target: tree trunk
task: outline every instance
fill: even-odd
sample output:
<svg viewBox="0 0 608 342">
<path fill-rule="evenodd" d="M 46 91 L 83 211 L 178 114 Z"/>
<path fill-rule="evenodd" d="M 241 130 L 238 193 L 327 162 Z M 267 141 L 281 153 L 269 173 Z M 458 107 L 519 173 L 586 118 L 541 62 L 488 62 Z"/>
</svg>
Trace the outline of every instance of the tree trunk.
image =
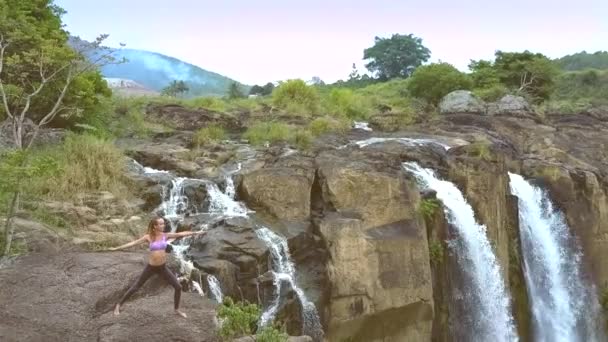
<svg viewBox="0 0 608 342">
<path fill-rule="evenodd" d="M 4 234 L 4 247 L 3 251 L 2 256 L 8 256 L 10 251 L 14 230 L 13 220 L 19 208 L 20 196 L 20 190 L 14 191 L 14 193 L 9 210 L 5 227 Z"/>
</svg>

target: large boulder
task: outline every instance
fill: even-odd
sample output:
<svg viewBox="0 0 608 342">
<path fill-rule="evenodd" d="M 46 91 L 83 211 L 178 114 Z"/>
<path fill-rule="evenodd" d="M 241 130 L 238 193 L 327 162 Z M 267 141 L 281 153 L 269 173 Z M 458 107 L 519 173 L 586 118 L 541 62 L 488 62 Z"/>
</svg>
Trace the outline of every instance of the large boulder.
<svg viewBox="0 0 608 342">
<path fill-rule="evenodd" d="M 315 174 L 312 161 L 305 157 L 294 156 L 289 162 L 283 161 L 272 164 L 267 167 L 243 174 L 239 194 L 250 207 L 280 220 L 291 221 L 308 220 L 310 214 L 311 190 Z"/>
<path fill-rule="evenodd" d="M 375 149 L 369 152 L 350 149 L 338 154 L 331 152 L 322 154 L 317 158 L 320 187 L 323 205 L 322 216 L 318 222 L 318 229 L 329 253 L 327 264 L 328 280 L 331 285 L 325 315 L 328 321 L 327 337 L 331 340 L 351 339 L 355 341 L 381 341 L 389 337 L 396 340 L 430 340 L 433 316 L 433 302 L 428 245 L 425 227 L 416 210 L 419 196 L 415 183 L 406 179 L 401 167 L 400 154 L 380 153 Z"/>
<path fill-rule="evenodd" d="M 530 106 L 526 99 L 520 96 L 509 95 L 505 95 L 497 102 L 488 104 L 488 115 L 502 115 L 523 116 L 528 115 L 532 111 Z"/>
<path fill-rule="evenodd" d="M 439 110 L 441 114 L 460 113 L 464 113 L 485 114 L 486 110 L 484 102 L 475 96 L 472 92 L 465 90 L 456 90 L 446 95 L 441 101 L 439 105 Z"/>
<path fill-rule="evenodd" d="M 182 293 L 181 307 L 188 315 L 187 320 L 173 314 L 173 288 L 163 279 L 154 276 L 128 301 L 118 317 L 113 315 L 112 310 L 116 302 L 140 274 L 146 262 L 143 253 L 88 253 L 38 254 L 20 258 L 10 265 L 0 269 L 0 281 L 3 285 L 0 298 L 3 308 L 0 312 L 0 340 L 13 342 L 22 341 L 138 341 L 143 336 L 150 336 L 153 341 L 217 341 L 215 322 L 215 306 L 212 302 L 193 293 Z"/>
</svg>

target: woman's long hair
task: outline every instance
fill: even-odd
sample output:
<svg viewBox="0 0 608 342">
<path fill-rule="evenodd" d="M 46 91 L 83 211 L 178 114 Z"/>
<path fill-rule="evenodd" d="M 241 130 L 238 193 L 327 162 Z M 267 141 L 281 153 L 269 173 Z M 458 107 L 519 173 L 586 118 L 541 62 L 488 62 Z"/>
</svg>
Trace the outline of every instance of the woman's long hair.
<svg viewBox="0 0 608 342">
<path fill-rule="evenodd" d="M 155 227 L 157 221 L 163 219 L 161 220 L 165 220 L 161 217 L 154 217 L 149 223 L 147 229 L 147 233 L 150 237 L 151 242 L 156 240 L 156 235 L 157 233 Z"/>
</svg>

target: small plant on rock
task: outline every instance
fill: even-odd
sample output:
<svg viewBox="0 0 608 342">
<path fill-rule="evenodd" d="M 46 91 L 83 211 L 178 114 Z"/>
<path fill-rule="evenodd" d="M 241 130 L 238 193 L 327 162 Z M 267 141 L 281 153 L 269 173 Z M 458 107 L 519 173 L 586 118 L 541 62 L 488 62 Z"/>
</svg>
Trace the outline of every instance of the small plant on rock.
<svg viewBox="0 0 608 342">
<path fill-rule="evenodd" d="M 259 306 L 255 304 L 251 304 L 247 302 L 234 302 L 231 297 L 226 297 L 223 302 L 218 308 L 217 315 L 223 321 L 219 333 L 220 337 L 225 341 L 229 341 L 237 337 L 252 335 L 254 334 L 258 320 L 261 314 L 261 310 Z"/>
<path fill-rule="evenodd" d="M 440 264 L 443 259 L 444 255 L 444 250 L 443 246 L 440 241 L 435 240 L 431 239 L 429 243 L 429 254 L 430 260 L 433 265 L 437 265 Z"/>
<path fill-rule="evenodd" d="M 419 208 L 419 212 L 423 215 L 425 219 L 431 219 L 435 213 L 438 208 L 439 210 L 440 206 L 440 202 L 436 199 L 432 198 L 429 198 L 421 200 Z"/>
<path fill-rule="evenodd" d="M 288 335 L 283 331 L 273 326 L 266 326 L 258 331 L 256 335 L 256 342 L 284 342 L 288 341 Z"/>
</svg>

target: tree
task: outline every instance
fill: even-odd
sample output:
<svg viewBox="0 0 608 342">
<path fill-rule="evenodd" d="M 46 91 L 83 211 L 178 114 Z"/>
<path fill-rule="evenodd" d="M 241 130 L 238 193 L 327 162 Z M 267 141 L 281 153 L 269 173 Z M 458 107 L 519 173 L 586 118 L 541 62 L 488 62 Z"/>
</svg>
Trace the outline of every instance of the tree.
<svg viewBox="0 0 608 342">
<path fill-rule="evenodd" d="M 501 83 L 519 93 L 526 94 L 530 96 L 534 102 L 541 102 L 549 97 L 553 89 L 555 83 L 555 79 L 559 73 L 557 66 L 549 59 L 545 56 L 539 53 L 534 53 L 527 51 L 521 52 L 508 52 L 496 51 L 495 58 L 494 67 Z"/>
<path fill-rule="evenodd" d="M 355 63 L 353 63 L 351 72 L 349 74 L 347 82 L 355 82 L 361 79 L 361 76 L 360 76 L 357 68 Z"/>
<path fill-rule="evenodd" d="M 82 109 L 80 101 L 83 97 L 74 86 L 80 80 L 95 72 L 100 65 L 115 62 L 109 50 L 100 46 L 107 35 L 102 35 L 86 47 L 99 51 L 91 62 L 84 57 L 86 52 L 74 49 L 68 45 L 68 34 L 63 30 L 60 16 L 65 12 L 50 0 L 29 1 L 13 0 L 0 0 L 0 103 L 1 113 L 8 119 L 16 152 L 17 165 L 12 165 L 10 169 L 16 172 L 16 179 L 5 227 L 5 234 L 3 255 L 7 255 L 10 251 L 13 232 L 13 219 L 20 205 L 21 189 L 20 185 L 26 178 L 31 167 L 27 157 L 28 151 L 36 139 L 41 128 L 50 123 L 57 117 L 78 114 Z M 75 91 L 72 103 L 66 102 L 71 91 Z"/>
<path fill-rule="evenodd" d="M 325 82 L 318 76 L 313 76 L 310 82 L 312 85 L 319 86 L 324 86 L 325 84 Z"/>
<path fill-rule="evenodd" d="M 272 94 L 275 88 L 275 86 L 273 83 L 269 82 L 263 86 L 263 90 L 262 95 L 266 96 Z"/>
<path fill-rule="evenodd" d="M 182 80 L 174 80 L 166 87 L 161 91 L 161 94 L 169 96 L 174 97 L 181 95 L 189 91 L 189 88 L 186 83 Z"/>
<path fill-rule="evenodd" d="M 228 92 L 228 97 L 229 99 L 233 99 L 244 98 L 245 96 L 238 83 L 236 82 L 232 82 L 229 87 Z"/>
<path fill-rule="evenodd" d="M 422 44 L 422 39 L 409 34 L 410 35 L 393 34 L 391 38 L 383 38 L 375 37 L 375 45 L 364 50 L 364 59 L 372 59 L 365 65 L 368 70 L 374 74 L 381 80 L 386 80 L 397 77 L 407 78 L 412 74 L 415 68 L 421 65 L 430 58 L 430 50 Z"/>
<path fill-rule="evenodd" d="M 263 86 L 257 85 L 252 86 L 250 90 L 249 95 L 254 95 L 265 96 L 270 95 L 273 91 L 275 87 L 273 83 L 269 82 Z"/>
<path fill-rule="evenodd" d="M 461 72 L 451 65 L 447 63 L 435 63 L 419 67 L 412 76 L 407 86 L 411 94 L 416 97 L 424 99 L 436 106 L 444 96 L 455 90 L 469 90 L 472 86 L 472 82 L 468 76 Z"/>
</svg>

